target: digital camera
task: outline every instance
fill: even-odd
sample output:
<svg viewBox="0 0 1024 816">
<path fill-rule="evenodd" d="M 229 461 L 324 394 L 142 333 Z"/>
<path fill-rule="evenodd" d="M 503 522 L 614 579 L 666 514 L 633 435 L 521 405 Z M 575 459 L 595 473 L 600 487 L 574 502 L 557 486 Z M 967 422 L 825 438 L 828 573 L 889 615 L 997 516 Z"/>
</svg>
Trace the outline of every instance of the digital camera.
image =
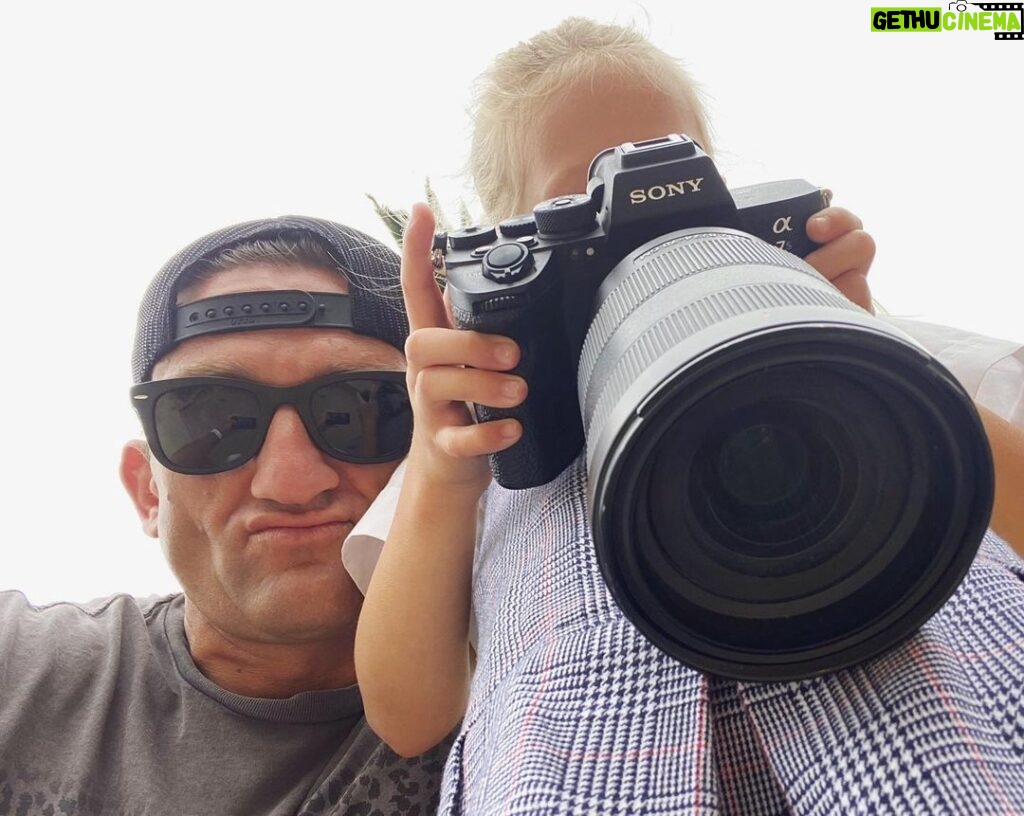
<svg viewBox="0 0 1024 816">
<path fill-rule="evenodd" d="M 676 133 L 664 138 L 610 148 L 593 159 L 587 194 L 562 196 L 537 204 L 532 213 L 503 221 L 495 227 L 472 227 L 448 234 L 445 261 L 454 315 L 461 327 L 513 337 L 523 352 L 518 372 L 530 385 L 526 403 L 509 411 L 476 406 L 481 421 L 512 415 L 524 425 L 523 438 L 512 448 L 491 458 L 494 477 L 506 488 L 525 488 L 549 482 L 577 456 L 584 444 L 583 424 L 576 396 L 576 373 L 584 338 L 595 313 L 594 300 L 609 273 L 627 254 L 654 237 L 691 226 L 737 228 L 802 257 L 815 247 L 803 231 L 807 218 L 827 205 L 828 193 L 803 181 L 783 181 L 728 191 L 710 158 L 690 139 Z"/>
<path fill-rule="evenodd" d="M 494 477 L 504 487 L 522 489 L 550 482 L 586 447 L 589 511 L 601 571 L 618 604 L 645 635 L 670 654 L 701 669 L 747 680 L 789 679 L 831 670 L 869 657 L 909 636 L 944 602 L 962 580 L 988 524 L 993 495 L 992 456 L 973 402 L 950 373 L 908 336 L 850 302 L 801 258 L 815 247 L 805 234 L 806 219 L 828 203 L 828 194 L 803 180 L 782 181 L 729 190 L 709 157 L 689 137 L 673 135 L 607 149 L 591 162 L 585 192 L 540 202 L 529 214 L 448 234 L 443 247 L 452 310 L 459 327 L 512 337 L 522 348 L 518 372 L 530 385 L 527 400 L 512 410 L 475 406 L 480 421 L 510 416 L 523 423 L 522 440 L 490 459 Z"/>
</svg>

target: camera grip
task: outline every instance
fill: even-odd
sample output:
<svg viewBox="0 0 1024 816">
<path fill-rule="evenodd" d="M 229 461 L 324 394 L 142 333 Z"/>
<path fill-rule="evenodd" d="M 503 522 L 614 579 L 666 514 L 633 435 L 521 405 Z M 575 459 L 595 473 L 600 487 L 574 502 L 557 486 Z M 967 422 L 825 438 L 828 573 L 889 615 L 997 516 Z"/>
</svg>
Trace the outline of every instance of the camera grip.
<svg viewBox="0 0 1024 816">
<path fill-rule="evenodd" d="M 526 307 L 489 311 L 477 316 L 457 311 L 456 317 L 461 327 L 510 337 L 520 346 L 520 363 L 512 371 L 527 380 L 529 396 L 519 405 L 511 409 L 474 405 L 479 422 L 513 417 L 521 423 L 524 434 L 512 447 L 490 456 L 491 473 L 499 484 L 510 489 L 523 489 L 548 483 L 570 464 L 583 448 L 584 437 L 576 387 L 577 362 L 560 330 L 564 320 L 557 297 L 548 296 Z"/>
</svg>

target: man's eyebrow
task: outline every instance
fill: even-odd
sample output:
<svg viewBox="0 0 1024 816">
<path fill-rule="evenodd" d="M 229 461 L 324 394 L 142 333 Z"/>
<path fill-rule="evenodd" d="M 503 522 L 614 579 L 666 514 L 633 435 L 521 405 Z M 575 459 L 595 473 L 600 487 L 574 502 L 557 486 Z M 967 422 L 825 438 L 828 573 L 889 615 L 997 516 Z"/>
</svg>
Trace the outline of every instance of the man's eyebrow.
<svg viewBox="0 0 1024 816">
<path fill-rule="evenodd" d="M 183 366 L 176 371 L 174 378 L 195 377 L 219 377 L 257 382 L 260 378 L 258 372 L 233 364 L 229 361 L 222 362 L 196 363 Z M 364 370 L 371 370 L 367 366 L 353 365 L 335 365 L 330 367 L 330 372 L 326 371 L 322 373 L 346 373 Z"/>
<path fill-rule="evenodd" d="M 182 366 L 175 374 L 175 378 L 184 377 L 224 377 L 238 379 L 251 379 L 252 373 L 228 361 L 211 361 L 209 362 L 198 362 Z"/>
<path fill-rule="evenodd" d="M 174 378 L 193 377 L 219 377 L 255 381 L 261 381 L 260 372 L 241 365 L 231 360 L 194 361 L 183 365 L 175 371 Z M 337 361 L 321 373 L 346 373 L 364 371 L 391 370 L 405 370 L 395 369 L 376 354 L 370 353 L 361 353 L 346 361 Z"/>
</svg>

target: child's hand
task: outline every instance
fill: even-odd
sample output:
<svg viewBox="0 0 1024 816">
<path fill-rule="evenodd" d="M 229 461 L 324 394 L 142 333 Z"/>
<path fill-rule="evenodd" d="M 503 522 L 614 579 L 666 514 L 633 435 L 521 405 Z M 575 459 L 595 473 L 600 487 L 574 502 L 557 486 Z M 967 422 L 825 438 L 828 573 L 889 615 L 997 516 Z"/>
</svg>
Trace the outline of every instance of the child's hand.
<svg viewBox="0 0 1024 816">
<path fill-rule="evenodd" d="M 870 312 L 874 312 L 867 275 L 875 254 L 875 243 L 869 234 L 862 229 L 863 225 L 859 218 L 847 210 L 836 207 L 830 207 L 817 213 L 808 220 L 806 230 L 809 238 L 824 245 L 807 256 L 805 260 L 842 292 L 850 300 Z"/>
<path fill-rule="evenodd" d="M 435 277 L 430 254 L 435 225 L 433 214 L 425 204 L 415 204 L 404 235 L 401 280 L 411 333 L 406 344 L 407 381 L 414 412 L 414 434 L 409 456 L 410 467 L 426 468 L 436 486 L 482 492 L 491 478 L 486 454 L 501 451 L 515 443 L 522 433 L 520 423 L 512 418 L 476 424 L 466 403 L 476 403 L 494 407 L 509 408 L 519 404 L 526 397 L 526 382 L 519 376 L 503 373 L 515 367 L 520 357 L 517 345 L 508 338 L 453 328 Z"/>
</svg>

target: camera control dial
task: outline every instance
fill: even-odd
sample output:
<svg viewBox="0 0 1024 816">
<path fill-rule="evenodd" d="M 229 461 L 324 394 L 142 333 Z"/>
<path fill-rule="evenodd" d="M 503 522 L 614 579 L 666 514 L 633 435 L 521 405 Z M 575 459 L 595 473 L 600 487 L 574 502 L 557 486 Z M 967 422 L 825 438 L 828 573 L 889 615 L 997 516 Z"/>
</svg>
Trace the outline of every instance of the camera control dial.
<svg viewBox="0 0 1024 816">
<path fill-rule="evenodd" d="M 486 253 L 483 259 L 483 275 L 499 284 L 510 284 L 523 278 L 533 270 L 533 258 L 528 249 L 519 242 L 509 242 L 496 245 Z"/>
<path fill-rule="evenodd" d="M 492 243 L 496 240 L 497 235 L 494 227 L 474 226 L 448 233 L 448 242 L 451 249 L 456 250 L 469 250 Z"/>
<path fill-rule="evenodd" d="M 535 205 L 533 212 L 539 232 L 548 235 L 562 235 L 589 231 L 594 227 L 596 216 L 595 206 L 590 196 L 582 194 L 555 197 Z"/>
<path fill-rule="evenodd" d="M 532 214 L 526 214 L 512 217 L 504 220 L 499 223 L 498 227 L 502 235 L 509 237 L 521 237 L 536 234 L 538 227 Z"/>
</svg>

